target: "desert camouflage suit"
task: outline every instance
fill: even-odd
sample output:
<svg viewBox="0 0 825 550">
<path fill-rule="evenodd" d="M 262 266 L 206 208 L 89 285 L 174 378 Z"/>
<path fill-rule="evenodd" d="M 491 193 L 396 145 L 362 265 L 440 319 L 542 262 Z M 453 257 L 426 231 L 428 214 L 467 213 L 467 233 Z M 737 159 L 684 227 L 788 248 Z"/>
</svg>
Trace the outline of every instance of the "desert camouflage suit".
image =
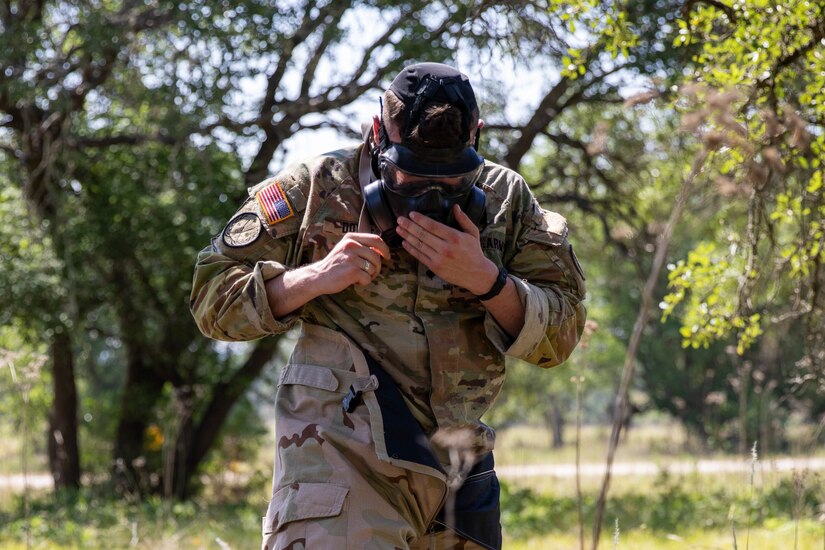
<svg viewBox="0 0 825 550">
<path fill-rule="evenodd" d="M 439 278 L 398 247 L 369 286 L 352 286 L 337 294 L 322 296 L 283 318 L 273 318 L 263 283 L 287 270 L 322 259 L 347 232 L 370 230 L 361 189 L 373 177 L 363 145 L 332 152 L 294 166 L 248 190 L 250 197 L 223 230 L 198 256 L 190 307 L 202 333 L 218 340 L 247 341 L 286 331 L 301 321 L 299 339 L 287 365 L 282 369 L 276 399 L 276 455 L 272 498 L 263 522 L 263 549 L 495 548 L 500 545 L 498 486 L 492 466 L 493 431 L 479 421 L 500 392 L 505 377 L 504 354 L 548 368 L 562 363 L 576 346 L 584 325 L 584 277 L 567 238 L 565 218 L 541 209 L 519 174 L 487 161 L 478 185 L 486 195 L 486 222 L 481 225 L 481 245 L 486 256 L 508 270 L 525 308 L 525 325 L 515 339 L 507 335 L 474 295 Z M 489 501 L 495 515 L 470 515 L 463 525 L 441 509 L 461 484 L 458 501 Z M 268 219 L 256 197 L 270 186 L 277 186 L 288 204 L 279 220 Z M 486 522 L 494 540 L 473 534 L 474 525 Z M 455 433 L 458 448 L 447 448 Z"/>
</svg>

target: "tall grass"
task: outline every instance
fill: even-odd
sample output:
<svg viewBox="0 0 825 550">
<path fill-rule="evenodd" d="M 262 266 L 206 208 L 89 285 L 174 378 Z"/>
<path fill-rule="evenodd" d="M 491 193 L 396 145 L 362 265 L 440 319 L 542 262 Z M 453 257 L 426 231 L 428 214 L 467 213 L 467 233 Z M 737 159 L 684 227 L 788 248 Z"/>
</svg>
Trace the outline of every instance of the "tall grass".
<svg viewBox="0 0 825 550">
<path fill-rule="evenodd" d="M 749 509 L 747 530 L 746 533 L 746 550 L 749 550 L 750 534 L 750 530 L 752 522 L 752 518 L 754 499 L 756 466 L 758 459 L 757 442 L 754 441 L 751 451 L 750 487 L 750 494 L 751 506 Z"/>
<path fill-rule="evenodd" d="M 656 477 L 616 477 L 605 513 L 621 528 L 619 543 L 607 530 L 599 548 L 656 549 L 683 549 L 691 546 L 684 541 L 699 540 L 692 547 L 731 548 L 731 536 L 739 537 L 743 518 L 750 517 L 750 541 L 756 549 L 789 547 L 798 529 L 797 550 L 823 550 L 821 513 L 823 474 L 811 473 L 804 477 L 770 471 L 770 464 L 761 456 L 751 492 L 744 473 L 740 483 L 731 483 L 731 474 L 711 475 L 695 473 L 682 476 L 668 473 L 666 468 Z M 30 538 L 32 547 L 67 548 L 219 548 L 218 538 L 231 548 L 245 548 L 259 534 L 261 504 L 266 497 L 264 487 L 271 472 L 268 459 L 259 464 L 260 475 L 246 487 L 230 492 L 202 494 L 190 502 L 178 503 L 151 498 L 144 502 L 126 502 L 107 491 L 106 485 L 86 487 L 75 501 L 55 495 L 32 493 L 30 500 L 31 512 Z M 597 479 L 581 476 L 578 490 L 571 477 L 564 485 L 548 479 L 531 478 L 521 482 L 502 480 L 502 521 L 508 550 L 544 548 L 577 548 L 582 544 L 580 516 L 586 526 L 592 520 L 598 487 Z M 0 548 L 22 549 L 26 539 L 23 495 L 0 500 Z M 583 427 L 580 442 L 583 456 L 601 434 Z M 645 437 L 663 437 L 674 430 L 668 426 L 655 431 L 647 426 Z M 626 450 L 638 453 L 633 447 L 644 444 L 631 435 Z M 502 433 L 502 444 L 515 441 L 511 434 Z M 547 441 L 534 432 L 527 442 Z M 547 450 L 544 459 L 552 461 L 552 451 Z M 733 543 L 744 549 L 744 539 Z"/>
<path fill-rule="evenodd" d="M 28 480 L 29 472 L 30 413 L 30 395 L 33 383 L 39 378 L 42 369 L 46 362 L 46 356 L 37 354 L 31 355 L 0 348 L 0 372 L 5 366 L 9 370 L 13 385 L 18 391 L 22 401 L 20 409 L 21 439 L 20 463 L 24 483 L 22 495 L 24 522 L 24 537 L 26 550 L 31 547 L 31 513 L 29 484 Z M 15 364 L 23 365 L 19 377 Z"/>
</svg>

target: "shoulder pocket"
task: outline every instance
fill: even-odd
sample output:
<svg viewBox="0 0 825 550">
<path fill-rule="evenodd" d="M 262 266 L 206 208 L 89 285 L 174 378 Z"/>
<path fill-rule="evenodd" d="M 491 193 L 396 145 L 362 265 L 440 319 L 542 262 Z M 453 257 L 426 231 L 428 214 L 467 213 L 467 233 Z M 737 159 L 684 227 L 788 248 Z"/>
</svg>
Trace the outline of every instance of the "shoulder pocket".
<svg viewBox="0 0 825 550">
<path fill-rule="evenodd" d="M 526 230 L 524 234 L 524 239 L 543 244 L 553 246 L 559 246 L 564 242 L 568 234 L 568 228 L 567 221 L 561 214 L 541 209 L 525 223 Z"/>
<path fill-rule="evenodd" d="M 326 483 L 312 483 L 296 482 L 282 488 L 275 493 L 269 504 L 266 515 L 263 519 L 262 531 L 265 536 L 277 531 L 290 522 L 316 518 L 322 518 L 338 516 L 342 511 L 344 502 L 349 490 L 348 487 Z"/>
<path fill-rule="evenodd" d="M 538 208 L 535 214 L 525 224 L 526 229 L 522 237 L 522 249 L 527 256 L 547 257 L 561 272 L 568 285 L 581 300 L 586 295 L 585 277 L 582 268 L 568 240 L 568 227 L 567 220 L 559 214 Z"/>
</svg>

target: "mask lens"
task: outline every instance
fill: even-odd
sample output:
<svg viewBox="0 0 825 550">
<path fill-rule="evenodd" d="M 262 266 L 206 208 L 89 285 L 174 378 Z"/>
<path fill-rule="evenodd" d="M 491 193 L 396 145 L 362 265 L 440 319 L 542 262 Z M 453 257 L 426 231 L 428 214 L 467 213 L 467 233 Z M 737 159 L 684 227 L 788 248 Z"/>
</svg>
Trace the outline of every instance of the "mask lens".
<svg viewBox="0 0 825 550">
<path fill-rule="evenodd" d="M 476 183 L 483 168 L 483 163 L 467 173 L 448 176 L 436 176 L 412 174 L 400 169 L 388 159 L 381 159 L 381 173 L 385 186 L 391 191 L 403 196 L 414 197 L 420 196 L 431 190 L 438 189 L 444 197 L 458 197 L 467 193 Z"/>
</svg>

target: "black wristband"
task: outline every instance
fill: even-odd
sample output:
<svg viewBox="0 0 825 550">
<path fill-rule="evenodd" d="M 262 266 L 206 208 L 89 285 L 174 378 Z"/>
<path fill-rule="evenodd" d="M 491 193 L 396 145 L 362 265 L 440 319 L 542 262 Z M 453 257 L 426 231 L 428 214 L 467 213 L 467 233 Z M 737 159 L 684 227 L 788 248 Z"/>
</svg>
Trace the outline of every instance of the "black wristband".
<svg viewBox="0 0 825 550">
<path fill-rule="evenodd" d="M 482 301 L 486 301 L 491 299 L 498 295 L 502 291 L 505 286 L 507 281 L 507 277 L 508 273 L 504 267 L 500 267 L 497 278 L 490 290 L 484 294 L 480 295 L 477 295 L 477 298 Z"/>
</svg>

